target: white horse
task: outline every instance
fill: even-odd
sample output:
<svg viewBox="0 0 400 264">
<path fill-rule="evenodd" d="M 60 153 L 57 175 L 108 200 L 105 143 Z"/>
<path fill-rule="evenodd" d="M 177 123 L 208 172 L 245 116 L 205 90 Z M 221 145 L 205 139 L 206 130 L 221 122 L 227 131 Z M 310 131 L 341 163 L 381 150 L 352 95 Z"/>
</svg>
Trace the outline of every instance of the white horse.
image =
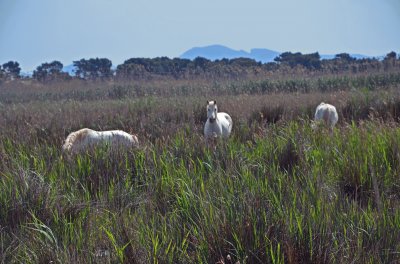
<svg viewBox="0 0 400 264">
<path fill-rule="evenodd" d="M 316 109 L 314 120 L 317 122 L 321 122 L 321 121 L 332 130 L 335 125 L 338 121 L 338 115 L 335 106 L 321 102 L 321 103 Z"/>
<path fill-rule="evenodd" d="M 137 147 L 139 144 L 138 139 L 136 135 L 132 135 L 126 132 L 120 130 L 100 131 L 96 131 L 88 128 L 84 128 L 77 131 L 73 132 L 68 135 L 62 148 L 63 152 L 68 153 L 80 153 L 102 144 L 107 144 L 111 147 L 123 147 L 127 148 L 132 147 Z"/>
<path fill-rule="evenodd" d="M 221 136 L 227 138 L 231 133 L 233 123 L 231 117 L 226 113 L 222 112 L 218 112 L 217 102 L 215 101 L 207 101 L 207 120 L 205 124 L 204 131 L 204 135 L 207 139 L 219 137 Z"/>
</svg>

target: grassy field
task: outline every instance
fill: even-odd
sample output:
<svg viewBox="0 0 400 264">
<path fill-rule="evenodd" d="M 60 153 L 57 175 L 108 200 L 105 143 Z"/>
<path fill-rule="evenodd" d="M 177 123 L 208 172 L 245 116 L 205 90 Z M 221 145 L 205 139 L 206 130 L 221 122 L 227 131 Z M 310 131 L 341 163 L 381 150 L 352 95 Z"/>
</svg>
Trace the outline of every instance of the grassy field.
<svg viewBox="0 0 400 264">
<path fill-rule="evenodd" d="M 86 88 L 44 87 L 31 84 L 1 86 L 0 124 L 0 263 L 271 263 L 400 263 L 400 98 L 398 74 L 378 77 L 332 77 L 319 79 L 229 82 L 219 83 L 196 82 L 192 84 L 166 82 L 164 91 L 160 81 L 141 85 L 125 84 L 91 84 Z M 118 129 L 137 133 L 141 146 L 126 152 L 110 152 L 105 148 L 69 159 L 61 155 L 61 146 L 68 133 L 84 127 L 101 130 Z M 217 99 L 221 111 L 229 112 L 234 121 L 232 137 L 218 143 L 216 150 L 205 147 L 202 132 L 206 114 L 206 100 Z M 322 101 L 337 105 L 340 121 L 332 134 L 324 129 L 313 131 L 310 120 L 316 107 Z M 291 82 L 293 89 L 277 93 L 274 89 L 280 85 L 290 87 Z"/>
</svg>

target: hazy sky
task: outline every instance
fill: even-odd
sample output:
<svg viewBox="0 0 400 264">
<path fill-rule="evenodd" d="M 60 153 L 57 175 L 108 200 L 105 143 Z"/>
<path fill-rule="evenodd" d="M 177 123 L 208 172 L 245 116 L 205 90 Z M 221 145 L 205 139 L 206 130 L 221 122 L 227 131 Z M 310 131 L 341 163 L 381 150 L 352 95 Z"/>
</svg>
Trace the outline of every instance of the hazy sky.
<svg viewBox="0 0 400 264">
<path fill-rule="evenodd" d="M 17 60 L 25 71 L 32 70 L 42 63 L 58 60 L 67 65 L 82 58 L 105 57 L 111 59 L 115 65 L 133 57 L 155 57 L 160 56 L 177 57 L 190 48 L 215 44 L 221 44 L 237 50 L 242 49 L 248 51 L 252 48 L 266 48 L 282 52 L 287 51 L 307 53 L 317 51 L 321 54 L 336 54 L 341 52 L 356 53 L 375 56 L 384 55 L 391 51 L 400 52 L 400 0 L 248 0 L 244 1 L 226 0 L 46 0 L 0 0 L 0 64 L 12 60 Z"/>
</svg>

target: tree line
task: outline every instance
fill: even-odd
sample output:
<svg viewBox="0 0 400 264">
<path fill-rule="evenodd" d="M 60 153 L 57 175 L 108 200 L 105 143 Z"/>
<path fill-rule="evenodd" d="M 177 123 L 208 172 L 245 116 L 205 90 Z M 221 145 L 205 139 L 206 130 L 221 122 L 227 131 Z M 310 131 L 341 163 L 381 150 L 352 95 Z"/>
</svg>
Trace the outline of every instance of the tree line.
<svg viewBox="0 0 400 264">
<path fill-rule="evenodd" d="M 357 59 L 346 53 L 337 54 L 334 58 L 321 60 L 319 52 L 308 54 L 285 52 L 276 57 L 273 62 L 263 63 L 247 58 L 224 59 L 212 61 L 202 57 L 198 57 L 193 60 L 177 58 L 171 59 L 167 57 L 147 58 L 131 58 L 127 60 L 113 69 L 111 60 L 104 58 L 98 58 L 82 59 L 77 61 L 73 61 L 74 71 L 73 75 L 63 71 L 63 63 L 56 61 L 43 63 L 36 68 L 31 76 L 21 76 L 21 69 L 18 62 L 12 61 L 0 65 L 0 80 L 12 80 L 24 78 L 31 79 L 46 83 L 46 82 L 75 79 L 96 80 L 120 79 L 125 80 L 148 79 L 161 76 L 179 79 L 201 77 L 229 78 L 236 77 L 241 77 L 245 75 L 279 71 L 284 72 L 296 71 L 300 72 L 309 71 L 319 71 L 331 73 L 352 72 L 352 73 L 363 72 L 370 70 L 385 70 L 396 67 L 400 67 L 400 57 L 393 51 L 386 55 L 384 59 L 370 58 Z"/>
</svg>

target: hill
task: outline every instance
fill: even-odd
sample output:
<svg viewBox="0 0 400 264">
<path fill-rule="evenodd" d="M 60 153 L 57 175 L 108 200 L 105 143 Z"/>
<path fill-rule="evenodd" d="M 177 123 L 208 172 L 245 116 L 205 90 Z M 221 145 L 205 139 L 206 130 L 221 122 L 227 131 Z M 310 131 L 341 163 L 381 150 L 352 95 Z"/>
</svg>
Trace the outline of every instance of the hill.
<svg viewBox="0 0 400 264">
<path fill-rule="evenodd" d="M 210 60 L 214 60 L 226 58 L 226 59 L 241 58 L 239 57 L 249 58 L 265 63 L 269 62 L 273 62 L 275 57 L 279 56 L 280 52 L 268 49 L 262 48 L 255 48 L 250 50 L 250 53 L 243 50 L 235 50 L 225 46 L 221 45 L 211 45 L 209 46 L 199 47 L 195 47 L 188 50 L 183 53 L 179 58 L 189 59 L 193 59 L 197 57 L 202 57 L 206 58 Z M 358 59 L 367 58 L 371 58 L 373 57 L 361 54 L 350 54 L 350 56 Z M 335 54 L 320 54 L 321 59 L 333 59 L 335 56 Z M 379 56 L 379 58 L 383 56 Z"/>
<path fill-rule="evenodd" d="M 242 57 L 254 59 L 254 60 L 263 62 L 264 63 L 273 61 L 274 58 L 280 54 L 279 52 L 267 49 L 257 48 L 253 49 L 249 52 L 242 50 L 235 50 L 222 45 L 209 45 L 211 46 L 199 47 L 195 47 L 188 50 L 181 55 L 180 58 L 191 59 L 191 60 L 197 57 L 203 57 L 211 60 L 224 59 L 222 58 L 230 59 Z"/>
</svg>

